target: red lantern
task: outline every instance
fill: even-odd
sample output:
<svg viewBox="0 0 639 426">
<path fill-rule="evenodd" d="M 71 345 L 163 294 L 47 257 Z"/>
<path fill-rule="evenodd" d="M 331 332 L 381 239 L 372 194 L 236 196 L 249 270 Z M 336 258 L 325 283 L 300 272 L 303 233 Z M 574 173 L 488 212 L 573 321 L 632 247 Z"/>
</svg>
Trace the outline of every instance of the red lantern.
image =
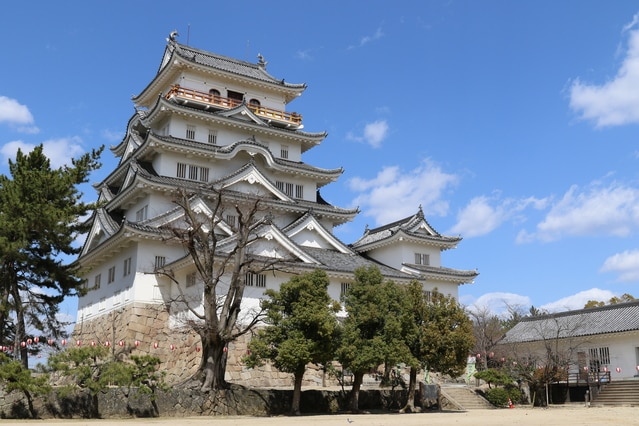
<svg viewBox="0 0 639 426">
<path fill-rule="evenodd" d="M 481 354 L 479 353 L 477 353 L 476 357 L 478 360 L 481 356 Z"/>
<path fill-rule="evenodd" d="M 608 367 L 604 366 L 603 369 L 604 372 L 608 372 L 608 370 L 609 372 Z"/>
<path fill-rule="evenodd" d="M 33 343 L 33 340 L 29 338 L 28 340 L 27 338 L 27 344 L 30 345 Z"/>
<path fill-rule="evenodd" d="M 159 345 L 156 341 L 155 343 L 154 341 L 153 346 L 156 350 L 157 349 Z"/>
<path fill-rule="evenodd" d="M 96 342 L 95 341 L 91 341 L 90 345 L 93 347 L 97 346 L 96 345 Z"/>
<path fill-rule="evenodd" d="M 67 343 L 67 340 L 65 339 L 64 338 L 61 342 L 61 343 L 64 347 Z"/>
<path fill-rule="evenodd" d="M 120 340 L 118 343 L 118 345 L 122 347 L 123 345 L 124 347 L 124 341 Z"/>
<path fill-rule="evenodd" d="M 199 347 L 197 347 L 195 348 L 196 352 L 200 352 L 201 350 L 201 348 Z"/>
<path fill-rule="evenodd" d="M 135 345 L 137 348 L 140 344 L 139 340 L 135 340 L 134 345 L 135 343 Z"/>
<path fill-rule="evenodd" d="M 170 350 L 173 350 L 171 351 L 175 350 L 175 345 L 171 344 L 170 346 Z"/>
<path fill-rule="evenodd" d="M 36 344 L 39 343 L 39 338 L 37 335 L 35 338 L 34 336 L 34 341 Z"/>
<path fill-rule="evenodd" d="M 51 346 L 52 344 L 53 346 L 54 341 L 53 339 L 48 339 L 47 343 Z"/>
<path fill-rule="evenodd" d="M 584 365 L 583 370 L 587 372 L 589 368 L 587 367 L 589 366 L 585 366 Z"/>
<path fill-rule="evenodd" d="M 616 369 L 615 369 L 617 373 L 621 373 L 621 371 L 622 371 L 620 367 L 616 367 Z"/>
<path fill-rule="evenodd" d="M 228 350 L 229 349 L 225 346 L 223 349 L 223 351 L 225 354 Z"/>
<path fill-rule="evenodd" d="M 502 357 L 501 360 L 502 363 L 505 362 L 505 357 Z"/>
<path fill-rule="evenodd" d="M 24 347 L 22 348 L 26 347 L 26 342 L 22 341 L 24 342 L 21 342 L 21 347 Z"/>
<path fill-rule="evenodd" d="M 490 358 L 494 357 L 494 352 L 490 352 L 489 355 Z"/>
<path fill-rule="evenodd" d="M 108 341 L 106 341 L 105 344 L 106 347 L 109 347 L 110 346 L 110 342 Z"/>
<path fill-rule="evenodd" d="M 77 340 L 76 344 L 77 346 L 81 346 L 82 343 L 81 340 Z"/>
</svg>

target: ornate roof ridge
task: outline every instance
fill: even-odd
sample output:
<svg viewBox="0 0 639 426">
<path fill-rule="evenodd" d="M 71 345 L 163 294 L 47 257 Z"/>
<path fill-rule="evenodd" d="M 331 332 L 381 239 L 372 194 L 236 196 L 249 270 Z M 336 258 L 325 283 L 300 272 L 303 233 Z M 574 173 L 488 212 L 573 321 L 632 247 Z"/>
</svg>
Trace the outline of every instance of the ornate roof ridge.
<svg viewBox="0 0 639 426">
<path fill-rule="evenodd" d="M 303 90 L 308 86 L 305 83 L 295 84 L 285 82 L 285 79 L 277 79 L 266 71 L 266 63 L 261 55 L 257 55 L 260 61 L 256 64 L 203 50 L 195 48 L 179 43 L 172 39 L 171 42 L 175 48 L 175 53 L 186 60 L 194 62 L 198 64 L 214 68 L 222 71 L 279 85 L 287 88 Z"/>
</svg>

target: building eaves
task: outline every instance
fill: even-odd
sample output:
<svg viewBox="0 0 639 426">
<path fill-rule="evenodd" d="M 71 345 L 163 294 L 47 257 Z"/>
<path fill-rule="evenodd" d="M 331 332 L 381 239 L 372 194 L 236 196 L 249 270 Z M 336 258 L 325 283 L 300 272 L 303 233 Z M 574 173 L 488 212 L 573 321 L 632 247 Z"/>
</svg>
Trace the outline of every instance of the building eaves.
<svg viewBox="0 0 639 426">
<path fill-rule="evenodd" d="M 419 271 L 420 274 L 428 278 L 432 278 L 445 279 L 443 280 L 458 282 L 462 284 L 471 282 L 480 274 L 475 270 L 461 270 L 443 267 L 437 267 L 425 265 L 421 265 L 410 263 L 404 263 L 404 265 L 414 270 Z"/>
<path fill-rule="evenodd" d="M 329 271 L 352 274 L 357 269 L 361 267 L 377 267 L 385 278 L 392 279 L 403 280 L 401 281 L 416 279 L 413 275 L 408 274 L 356 254 L 341 253 L 335 250 L 328 250 L 314 247 L 300 246 L 302 250 L 306 252 L 324 265 L 325 269 Z"/>
<path fill-rule="evenodd" d="M 552 339 L 562 339 L 634 331 L 639 331 L 639 301 L 615 304 L 597 308 L 585 309 L 525 318 L 508 331 L 502 342 L 507 343 L 515 343 L 541 341 Z"/>
<path fill-rule="evenodd" d="M 175 42 L 175 53 L 186 60 L 202 65 L 237 75 L 293 89 L 302 90 L 306 89 L 306 84 L 294 84 L 286 82 L 284 79 L 278 79 L 266 72 L 266 65 L 255 64 L 194 48 Z"/>
</svg>

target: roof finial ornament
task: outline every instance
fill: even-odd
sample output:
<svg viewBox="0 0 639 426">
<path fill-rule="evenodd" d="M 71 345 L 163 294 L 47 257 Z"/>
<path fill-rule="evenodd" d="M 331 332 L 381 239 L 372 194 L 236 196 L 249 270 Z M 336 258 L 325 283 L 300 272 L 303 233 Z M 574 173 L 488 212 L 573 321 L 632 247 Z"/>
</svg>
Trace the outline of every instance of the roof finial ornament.
<svg viewBox="0 0 639 426">
<path fill-rule="evenodd" d="M 266 66 L 268 63 L 260 53 L 259 52 L 257 56 L 258 58 L 258 66 L 263 69 L 266 69 Z"/>
<path fill-rule="evenodd" d="M 179 36 L 179 35 L 176 29 L 169 34 L 169 39 L 168 37 L 167 42 L 175 42 L 177 37 Z"/>
</svg>

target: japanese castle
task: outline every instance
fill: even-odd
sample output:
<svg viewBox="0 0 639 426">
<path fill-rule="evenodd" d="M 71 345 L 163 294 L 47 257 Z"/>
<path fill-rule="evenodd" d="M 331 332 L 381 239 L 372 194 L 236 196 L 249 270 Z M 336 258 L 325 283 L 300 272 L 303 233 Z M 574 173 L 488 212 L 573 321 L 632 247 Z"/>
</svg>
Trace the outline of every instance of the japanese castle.
<svg viewBox="0 0 639 426">
<path fill-rule="evenodd" d="M 275 288 L 295 275 L 321 268 L 330 278 L 329 294 L 337 301 L 348 288 L 358 267 L 375 265 L 384 277 L 403 284 L 418 279 L 426 293 L 434 290 L 457 297 L 459 285 L 472 282 L 478 274 L 475 270 L 459 270 L 442 266 L 442 252 L 456 247 L 462 238 L 441 235 L 428 223 L 420 206 L 415 206 L 415 215 L 365 232 L 360 239 L 348 245 L 335 237 L 333 229 L 354 219 L 360 210 L 335 206 L 324 200 L 319 191 L 342 176 L 343 168 L 323 168 L 305 163 L 302 158 L 308 150 L 318 147 L 328 134 L 304 129 L 302 114 L 290 111 L 287 105 L 302 95 L 307 85 L 290 83 L 269 74 L 261 54 L 255 64 L 197 49 L 177 42 L 177 33 L 170 34 L 156 74 L 133 100 L 135 111 L 126 125 L 126 136 L 110 150 L 120 161 L 104 180 L 94 185 L 99 195 L 99 207 L 91 218 L 92 226 L 78 259 L 88 291 L 79 298 L 74 338 L 78 344 L 106 344 L 159 355 L 166 369 L 181 377 L 198 366 L 199 337 L 184 327 L 183 312 L 170 307 L 181 285 L 197 298 L 198 281 L 193 261 L 181 243 L 166 237 L 166 225 L 179 221 L 185 210 L 174 203 L 177 190 L 203 195 L 190 198 L 191 208 L 200 214 L 214 214 L 204 195 L 215 189 L 260 199 L 265 219 L 258 240 L 252 242 L 256 255 L 286 259 L 281 268 L 248 276 L 243 300 L 247 307 L 256 306 L 266 289 Z M 232 210 L 222 212 L 215 231 L 232 240 L 237 219 Z M 239 357 L 233 357 L 229 347 L 228 378 L 242 380 Z"/>
</svg>

